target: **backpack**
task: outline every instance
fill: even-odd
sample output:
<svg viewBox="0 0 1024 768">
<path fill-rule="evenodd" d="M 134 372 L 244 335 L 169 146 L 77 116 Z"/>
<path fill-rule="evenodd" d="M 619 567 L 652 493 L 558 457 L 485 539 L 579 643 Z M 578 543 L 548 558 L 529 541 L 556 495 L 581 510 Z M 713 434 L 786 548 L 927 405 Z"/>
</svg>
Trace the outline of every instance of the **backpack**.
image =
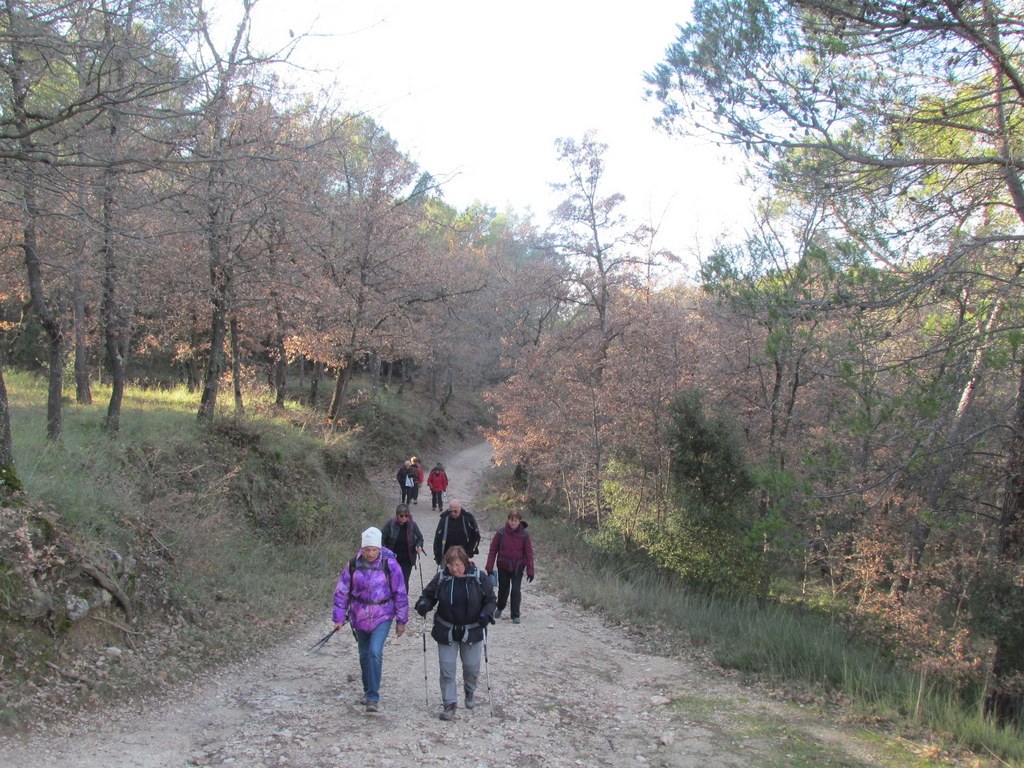
<svg viewBox="0 0 1024 768">
<path fill-rule="evenodd" d="M 387 577 L 387 582 L 389 590 L 389 600 L 394 599 L 394 591 L 391 586 L 391 582 L 392 572 L 388 562 L 394 558 L 385 556 L 382 551 L 381 556 L 383 561 L 383 565 L 382 569 Z M 354 573 L 356 566 L 356 558 L 352 558 L 349 562 L 348 566 L 349 578 L 349 589 L 348 593 L 349 601 L 351 605 Z"/>
</svg>

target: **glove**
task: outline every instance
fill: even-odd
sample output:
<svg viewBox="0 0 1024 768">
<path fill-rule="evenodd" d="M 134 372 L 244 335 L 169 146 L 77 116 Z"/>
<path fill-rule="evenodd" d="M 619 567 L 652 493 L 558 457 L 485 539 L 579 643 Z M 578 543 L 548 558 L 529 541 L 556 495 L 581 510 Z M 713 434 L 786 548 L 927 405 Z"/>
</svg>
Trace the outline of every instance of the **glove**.
<svg viewBox="0 0 1024 768">
<path fill-rule="evenodd" d="M 479 624 L 485 627 L 489 624 L 494 624 L 495 622 L 493 617 L 485 612 L 481 612 L 479 619 Z"/>
<path fill-rule="evenodd" d="M 532 583 L 533 579 L 534 581 L 534 576 L 532 575 L 528 575 L 527 578 L 528 583 Z"/>
<path fill-rule="evenodd" d="M 415 604 L 414 609 L 421 617 L 425 617 L 429 609 L 429 608 L 425 601 L 421 600 Z"/>
</svg>

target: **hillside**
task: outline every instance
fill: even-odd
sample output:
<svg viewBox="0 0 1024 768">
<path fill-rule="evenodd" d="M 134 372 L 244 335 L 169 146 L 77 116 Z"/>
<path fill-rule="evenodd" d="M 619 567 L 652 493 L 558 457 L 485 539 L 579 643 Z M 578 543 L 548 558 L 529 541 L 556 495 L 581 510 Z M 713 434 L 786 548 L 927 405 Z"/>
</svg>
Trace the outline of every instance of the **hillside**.
<svg viewBox="0 0 1024 768">
<path fill-rule="evenodd" d="M 168 768 L 172 766 L 390 766 L 414 762 L 421 766 L 449 766 L 456 762 L 482 766 L 702 766 L 918 766 L 938 764 L 883 746 L 800 708 L 742 687 L 735 678 L 707 666 L 695 650 L 651 652 L 653 632 L 605 624 L 597 615 L 566 602 L 558 593 L 558 555 L 538 540 L 538 579 L 525 588 L 522 625 L 502 620 L 491 630 L 485 675 L 475 711 L 460 710 L 454 723 L 438 721 L 437 652 L 432 640 L 423 641 L 418 625 L 402 638 L 390 637 L 385 652 L 382 710 L 377 716 L 364 713 L 354 643 L 350 636 L 334 637 L 318 655 L 306 652 L 330 627 L 328 608 L 333 582 L 325 577 L 309 585 L 321 607 L 304 617 L 282 641 L 190 684 L 36 730 L 30 737 L 0 739 L 0 764 L 17 768 L 69 768 L 104 765 L 126 768 Z M 448 456 L 445 463 L 453 480 L 452 496 L 466 499 L 471 510 L 490 460 L 490 447 L 484 443 Z M 393 496 L 390 471 L 381 470 L 373 480 L 385 499 Z M 425 533 L 433 529 L 433 517 L 420 507 L 417 517 Z M 488 540 L 497 520 L 480 519 Z"/>
</svg>

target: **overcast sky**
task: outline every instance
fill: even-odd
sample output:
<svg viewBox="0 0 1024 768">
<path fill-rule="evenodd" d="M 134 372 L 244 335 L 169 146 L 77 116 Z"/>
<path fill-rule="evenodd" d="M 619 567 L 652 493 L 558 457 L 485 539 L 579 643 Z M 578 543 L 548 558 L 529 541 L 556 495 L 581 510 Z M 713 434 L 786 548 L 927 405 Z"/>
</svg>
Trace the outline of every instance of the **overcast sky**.
<svg viewBox="0 0 1024 768">
<path fill-rule="evenodd" d="M 314 34 L 298 49 L 298 60 L 318 67 L 339 83 L 344 105 L 375 117 L 419 166 L 444 182 L 443 197 L 460 210 L 477 200 L 493 206 L 531 213 L 541 226 L 558 200 L 549 185 L 566 177 L 557 160 L 554 143 L 558 137 L 580 138 L 590 129 L 607 146 L 605 195 L 618 191 L 626 196 L 626 211 L 636 222 L 660 225 L 660 245 L 686 257 L 699 242 L 705 249 L 722 229 L 741 229 L 747 218 L 749 193 L 735 183 L 739 168 L 724 162 L 725 151 L 709 143 L 666 136 L 652 127 L 658 106 L 644 98 L 643 72 L 652 71 L 688 16 L 690 3 L 659 0 L 596 3 L 591 0 L 520 0 L 514 4 L 469 0 L 385 0 L 375 1 L 259 0 L 253 32 L 262 44 L 284 43 L 290 32 Z M 218 0 L 221 15 L 227 16 L 234 0 Z"/>
</svg>

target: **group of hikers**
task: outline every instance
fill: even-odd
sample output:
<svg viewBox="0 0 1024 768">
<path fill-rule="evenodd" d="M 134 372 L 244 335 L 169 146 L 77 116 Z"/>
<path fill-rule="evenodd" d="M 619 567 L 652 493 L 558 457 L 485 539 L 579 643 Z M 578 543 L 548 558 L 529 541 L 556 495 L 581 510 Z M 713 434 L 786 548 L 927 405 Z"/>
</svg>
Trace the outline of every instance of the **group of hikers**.
<svg viewBox="0 0 1024 768">
<path fill-rule="evenodd" d="M 401 493 L 401 504 L 418 504 L 419 487 L 424 484 L 424 470 L 417 456 L 413 456 L 399 467 L 396 477 Z M 442 464 L 438 462 L 426 478 L 426 483 L 431 492 L 432 510 L 443 511 L 443 494 L 448 489 L 449 480 Z"/>
<path fill-rule="evenodd" d="M 437 642 L 442 720 L 454 720 L 458 706 L 457 667 L 461 659 L 464 708 L 473 710 L 482 657 L 486 652 L 488 626 L 494 624 L 508 605 L 512 622 L 520 625 L 521 587 L 524 576 L 532 583 L 535 575 L 532 543 L 520 512 L 511 510 L 504 525 L 492 537 L 484 569 L 479 568 L 471 558 L 479 553 L 481 534 L 475 517 L 456 500 L 451 500 L 445 511 L 440 497 L 449 485 L 445 474 L 442 488 L 436 492 L 434 508 L 441 512 L 433 539 L 433 558 L 438 570 L 424 587 L 421 566 L 421 594 L 412 607 L 423 618 L 436 607 L 430 636 Z M 404 634 L 409 618 L 409 578 L 419 558 L 425 556 L 423 534 L 412 517 L 403 477 L 413 475 L 419 463 L 414 456 L 398 470 L 403 500 L 382 528 L 371 527 L 362 532 L 359 552 L 340 573 L 334 596 L 333 620 L 337 631 L 348 622 L 358 645 L 365 711 L 372 713 L 379 710 L 384 644 L 393 624 L 398 638 Z M 445 472 L 440 463 L 430 474 Z M 417 503 L 413 489 L 411 501 Z"/>
</svg>

